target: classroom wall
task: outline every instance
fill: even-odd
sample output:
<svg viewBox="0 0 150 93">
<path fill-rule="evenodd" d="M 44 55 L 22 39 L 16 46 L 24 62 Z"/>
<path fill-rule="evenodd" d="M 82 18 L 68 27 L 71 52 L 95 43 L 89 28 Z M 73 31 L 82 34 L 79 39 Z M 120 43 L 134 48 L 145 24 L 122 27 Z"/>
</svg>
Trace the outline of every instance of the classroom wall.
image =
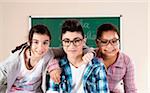
<svg viewBox="0 0 150 93">
<path fill-rule="evenodd" d="M 148 69 L 148 88 L 150 92 L 150 72 L 149 74 L 150 68 L 150 16 L 149 18 L 150 14 L 150 1 L 148 1 L 148 25 L 147 23 L 148 27 L 148 36 L 147 34 L 148 38 L 148 54 L 147 52 L 148 56 L 148 67 L 147 65 Z"/>
<path fill-rule="evenodd" d="M 86 2 L 77 0 L 77 1 L 62 0 L 60 3 L 59 0 L 42 2 L 36 2 L 32 0 L 26 2 L 22 2 L 18 0 L 10 2 L 7 0 L 0 3 L 0 21 L 0 34 L 0 52 L 1 50 L 0 57 L 0 61 L 4 60 L 8 55 L 9 54 L 11 49 L 15 48 L 17 44 L 18 45 L 22 43 L 27 39 L 29 24 L 29 16 L 88 16 L 115 15 L 123 15 L 122 20 L 122 51 L 128 54 L 134 60 L 136 69 L 136 77 L 137 85 L 139 92 L 140 93 L 149 93 L 148 86 L 148 32 L 148 5 L 147 0 L 139 1 L 141 0 L 133 0 L 135 2 L 131 2 L 132 0 L 120 1 L 122 0 L 115 2 L 108 2 L 107 0 L 102 2 L 86 0 Z"/>
<path fill-rule="evenodd" d="M 2 37 L 2 21 L 0 21 L 0 37 Z M 2 15 L 2 7 L 0 3 L 0 20 L 2 20 L 2 16 L 1 15 Z M 0 45 L 0 51 L 2 51 L 2 46 Z M 0 38 L 0 42 L 2 44 L 2 39 Z M 0 60 L 3 57 L 0 55 Z M 0 53 L 1 54 L 1 53 Z"/>
</svg>

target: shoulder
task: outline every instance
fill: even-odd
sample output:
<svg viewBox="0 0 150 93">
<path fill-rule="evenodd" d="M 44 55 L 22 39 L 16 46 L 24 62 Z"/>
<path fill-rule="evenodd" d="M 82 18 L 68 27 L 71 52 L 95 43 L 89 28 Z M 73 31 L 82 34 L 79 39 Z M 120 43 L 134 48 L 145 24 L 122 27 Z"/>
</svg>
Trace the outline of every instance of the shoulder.
<svg viewBox="0 0 150 93">
<path fill-rule="evenodd" d="M 87 68 L 91 70 L 92 71 L 92 75 L 96 75 L 96 76 L 100 74 L 103 75 L 105 74 L 105 68 L 104 64 L 99 58 L 95 57 L 94 57 L 91 62 L 87 65 Z"/>
<path fill-rule="evenodd" d="M 19 68 L 20 68 L 20 64 L 21 62 L 20 61 L 21 57 L 19 53 L 21 53 L 17 51 L 17 52 L 11 54 L 0 64 L 0 68 L 6 71 L 7 73 L 15 71 Z"/>
<path fill-rule="evenodd" d="M 66 66 L 64 65 L 68 64 L 68 60 L 66 56 L 62 57 L 59 61 L 59 65 L 62 66 Z"/>
<path fill-rule="evenodd" d="M 45 55 L 44 54 L 44 58 L 48 59 L 54 57 L 53 51 L 50 47 L 49 49 Z"/>
<path fill-rule="evenodd" d="M 101 62 L 103 61 L 98 58 L 96 57 L 95 56 L 89 64 L 93 65 L 93 67 L 97 67 L 100 68 L 100 69 L 105 67 L 103 62 Z"/>
<path fill-rule="evenodd" d="M 54 55 L 54 49 L 53 48 L 49 48 L 48 53 L 50 55 Z"/>
<path fill-rule="evenodd" d="M 116 61 L 121 61 L 125 64 L 128 65 L 133 64 L 133 59 L 132 61 L 131 57 L 126 54 L 122 52 L 119 52 L 118 60 Z"/>
<path fill-rule="evenodd" d="M 103 63 L 101 59 L 97 57 L 94 57 L 91 62 L 93 63 L 91 64 L 98 64 L 103 65 Z"/>
<path fill-rule="evenodd" d="M 123 57 L 125 59 L 131 59 L 128 55 L 122 52 L 119 52 L 119 55 Z"/>
</svg>

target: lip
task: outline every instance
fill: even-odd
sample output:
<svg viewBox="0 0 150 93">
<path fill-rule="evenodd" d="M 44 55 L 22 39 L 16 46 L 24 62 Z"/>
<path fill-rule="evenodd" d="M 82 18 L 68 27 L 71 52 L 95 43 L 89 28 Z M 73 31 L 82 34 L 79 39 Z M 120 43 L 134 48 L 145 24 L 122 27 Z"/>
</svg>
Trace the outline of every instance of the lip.
<svg viewBox="0 0 150 93">
<path fill-rule="evenodd" d="M 110 51 L 109 50 L 105 50 L 105 52 L 110 53 L 116 52 L 115 51 L 115 49 Z"/>
<path fill-rule="evenodd" d="M 68 50 L 68 52 L 76 52 L 76 50 Z"/>
<path fill-rule="evenodd" d="M 39 55 L 41 55 L 45 52 L 40 52 L 36 51 L 36 53 Z"/>
</svg>

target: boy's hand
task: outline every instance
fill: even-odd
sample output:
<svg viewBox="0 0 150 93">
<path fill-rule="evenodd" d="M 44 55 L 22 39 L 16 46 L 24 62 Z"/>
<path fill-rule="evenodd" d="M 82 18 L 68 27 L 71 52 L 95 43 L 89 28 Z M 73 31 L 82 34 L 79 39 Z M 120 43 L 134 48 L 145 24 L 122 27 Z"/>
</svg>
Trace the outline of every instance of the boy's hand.
<svg viewBox="0 0 150 93">
<path fill-rule="evenodd" d="M 50 63 L 49 61 L 48 67 L 48 71 L 51 79 L 56 83 L 60 83 L 61 73 L 61 68 L 59 67 L 58 60 L 57 59 L 53 59 L 53 61 L 52 59 Z"/>
<path fill-rule="evenodd" d="M 49 71 L 50 77 L 55 83 L 59 84 L 60 83 L 61 73 L 61 69 L 56 69 L 52 70 L 50 73 Z"/>
</svg>

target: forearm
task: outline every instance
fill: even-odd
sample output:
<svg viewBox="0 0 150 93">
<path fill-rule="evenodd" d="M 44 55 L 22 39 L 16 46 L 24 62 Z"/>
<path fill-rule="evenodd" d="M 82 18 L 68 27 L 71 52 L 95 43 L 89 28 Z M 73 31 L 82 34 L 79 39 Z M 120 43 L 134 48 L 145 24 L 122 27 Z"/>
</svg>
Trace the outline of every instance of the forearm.
<svg viewBox="0 0 150 93">
<path fill-rule="evenodd" d="M 52 70 L 59 69 L 60 69 L 57 59 L 53 59 L 50 63 L 49 61 L 48 68 L 48 70 L 49 74 Z"/>
</svg>

